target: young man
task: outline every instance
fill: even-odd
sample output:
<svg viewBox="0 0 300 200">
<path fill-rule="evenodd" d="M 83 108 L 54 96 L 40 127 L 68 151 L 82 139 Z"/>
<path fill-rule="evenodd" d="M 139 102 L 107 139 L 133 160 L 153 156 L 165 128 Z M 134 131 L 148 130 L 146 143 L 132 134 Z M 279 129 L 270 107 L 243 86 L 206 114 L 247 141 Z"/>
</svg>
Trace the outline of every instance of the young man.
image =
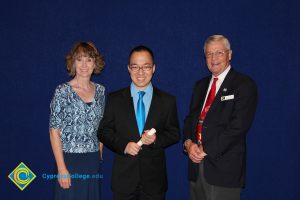
<svg viewBox="0 0 300 200">
<path fill-rule="evenodd" d="M 136 46 L 130 53 L 129 57 L 128 70 L 132 81 L 131 86 L 109 94 L 107 101 L 104 116 L 99 127 L 98 136 L 101 142 L 116 153 L 115 155 L 112 172 L 112 182 L 113 198 L 116 200 L 128 200 L 132 199 L 147 200 L 164 200 L 167 189 L 167 179 L 165 155 L 164 149 L 180 140 L 180 134 L 175 97 L 172 96 L 160 90 L 152 85 L 151 80 L 155 70 L 154 57 L 152 51 L 148 48 L 144 46 Z M 151 136 L 146 133 L 152 128 L 156 128 L 156 133 Z M 136 143 L 141 139 L 143 143 L 142 148 Z"/>
</svg>

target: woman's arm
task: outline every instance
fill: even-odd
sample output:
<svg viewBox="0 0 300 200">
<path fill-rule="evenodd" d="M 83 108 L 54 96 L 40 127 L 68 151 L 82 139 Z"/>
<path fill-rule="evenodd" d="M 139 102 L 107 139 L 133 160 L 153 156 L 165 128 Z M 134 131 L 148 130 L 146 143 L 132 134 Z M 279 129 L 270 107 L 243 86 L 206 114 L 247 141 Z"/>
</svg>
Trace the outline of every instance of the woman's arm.
<svg viewBox="0 0 300 200">
<path fill-rule="evenodd" d="M 99 144 L 100 150 L 100 159 L 103 160 L 103 143 L 100 142 Z"/>
<path fill-rule="evenodd" d="M 65 189 L 69 188 L 71 186 L 71 182 L 70 175 L 65 164 L 64 159 L 61 142 L 60 139 L 60 130 L 51 128 L 50 131 L 50 140 L 52 148 L 53 153 L 56 161 L 58 172 L 58 181 L 61 187 Z"/>
</svg>

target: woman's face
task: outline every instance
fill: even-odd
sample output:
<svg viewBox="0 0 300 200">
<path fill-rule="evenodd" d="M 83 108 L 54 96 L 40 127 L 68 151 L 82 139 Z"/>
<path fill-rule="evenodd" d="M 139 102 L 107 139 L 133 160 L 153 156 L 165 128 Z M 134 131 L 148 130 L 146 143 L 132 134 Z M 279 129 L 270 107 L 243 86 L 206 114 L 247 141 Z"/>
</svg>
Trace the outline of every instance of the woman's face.
<svg viewBox="0 0 300 200">
<path fill-rule="evenodd" d="M 74 63 L 76 72 L 75 76 L 85 78 L 90 78 L 94 70 L 95 66 L 95 59 L 88 56 L 89 55 L 82 54 L 78 54 L 80 55 L 76 56 Z"/>
</svg>

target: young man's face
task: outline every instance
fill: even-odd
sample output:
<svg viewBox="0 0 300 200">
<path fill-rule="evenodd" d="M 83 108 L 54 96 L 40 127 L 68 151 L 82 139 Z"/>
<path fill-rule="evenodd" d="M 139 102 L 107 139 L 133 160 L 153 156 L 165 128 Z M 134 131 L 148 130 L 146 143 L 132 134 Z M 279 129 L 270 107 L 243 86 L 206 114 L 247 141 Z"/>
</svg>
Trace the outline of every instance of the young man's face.
<svg viewBox="0 0 300 200">
<path fill-rule="evenodd" d="M 139 52 L 133 52 L 130 58 L 130 62 L 128 66 L 128 70 L 130 74 L 130 76 L 133 82 L 139 90 L 144 90 L 151 81 L 153 75 L 155 71 L 155 66 L 153 62 L 153 60 L 150 53 L 146 51 L 141 51 Z"/>
</svg>

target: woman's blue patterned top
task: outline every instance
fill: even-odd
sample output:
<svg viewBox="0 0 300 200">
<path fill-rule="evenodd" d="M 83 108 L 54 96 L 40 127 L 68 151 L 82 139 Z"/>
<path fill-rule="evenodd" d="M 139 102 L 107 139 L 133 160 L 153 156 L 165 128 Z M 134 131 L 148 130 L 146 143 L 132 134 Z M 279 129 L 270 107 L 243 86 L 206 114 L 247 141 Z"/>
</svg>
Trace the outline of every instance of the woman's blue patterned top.
<svg viewBox="0 0 300 200">
<path fill-rule="evenodd" d="M 99 124 L 103 116 L 105 101 L 105 87 L 99 84 L 94 83 L 96 87 L 96 91 L 94 99 L 89 105 L 83 101 L 67 82 L 60 85 L 56 88 L 54 96 L 51 102 L 50 107 L 51 112 L 50 117 L 49 128 L 60 129 L 60 136 L 62 147 L 63 152 L 72 153 L 83 153 L 99 151 L 99 142 L 97 136 L 97 132 Z"/>
</svg>

